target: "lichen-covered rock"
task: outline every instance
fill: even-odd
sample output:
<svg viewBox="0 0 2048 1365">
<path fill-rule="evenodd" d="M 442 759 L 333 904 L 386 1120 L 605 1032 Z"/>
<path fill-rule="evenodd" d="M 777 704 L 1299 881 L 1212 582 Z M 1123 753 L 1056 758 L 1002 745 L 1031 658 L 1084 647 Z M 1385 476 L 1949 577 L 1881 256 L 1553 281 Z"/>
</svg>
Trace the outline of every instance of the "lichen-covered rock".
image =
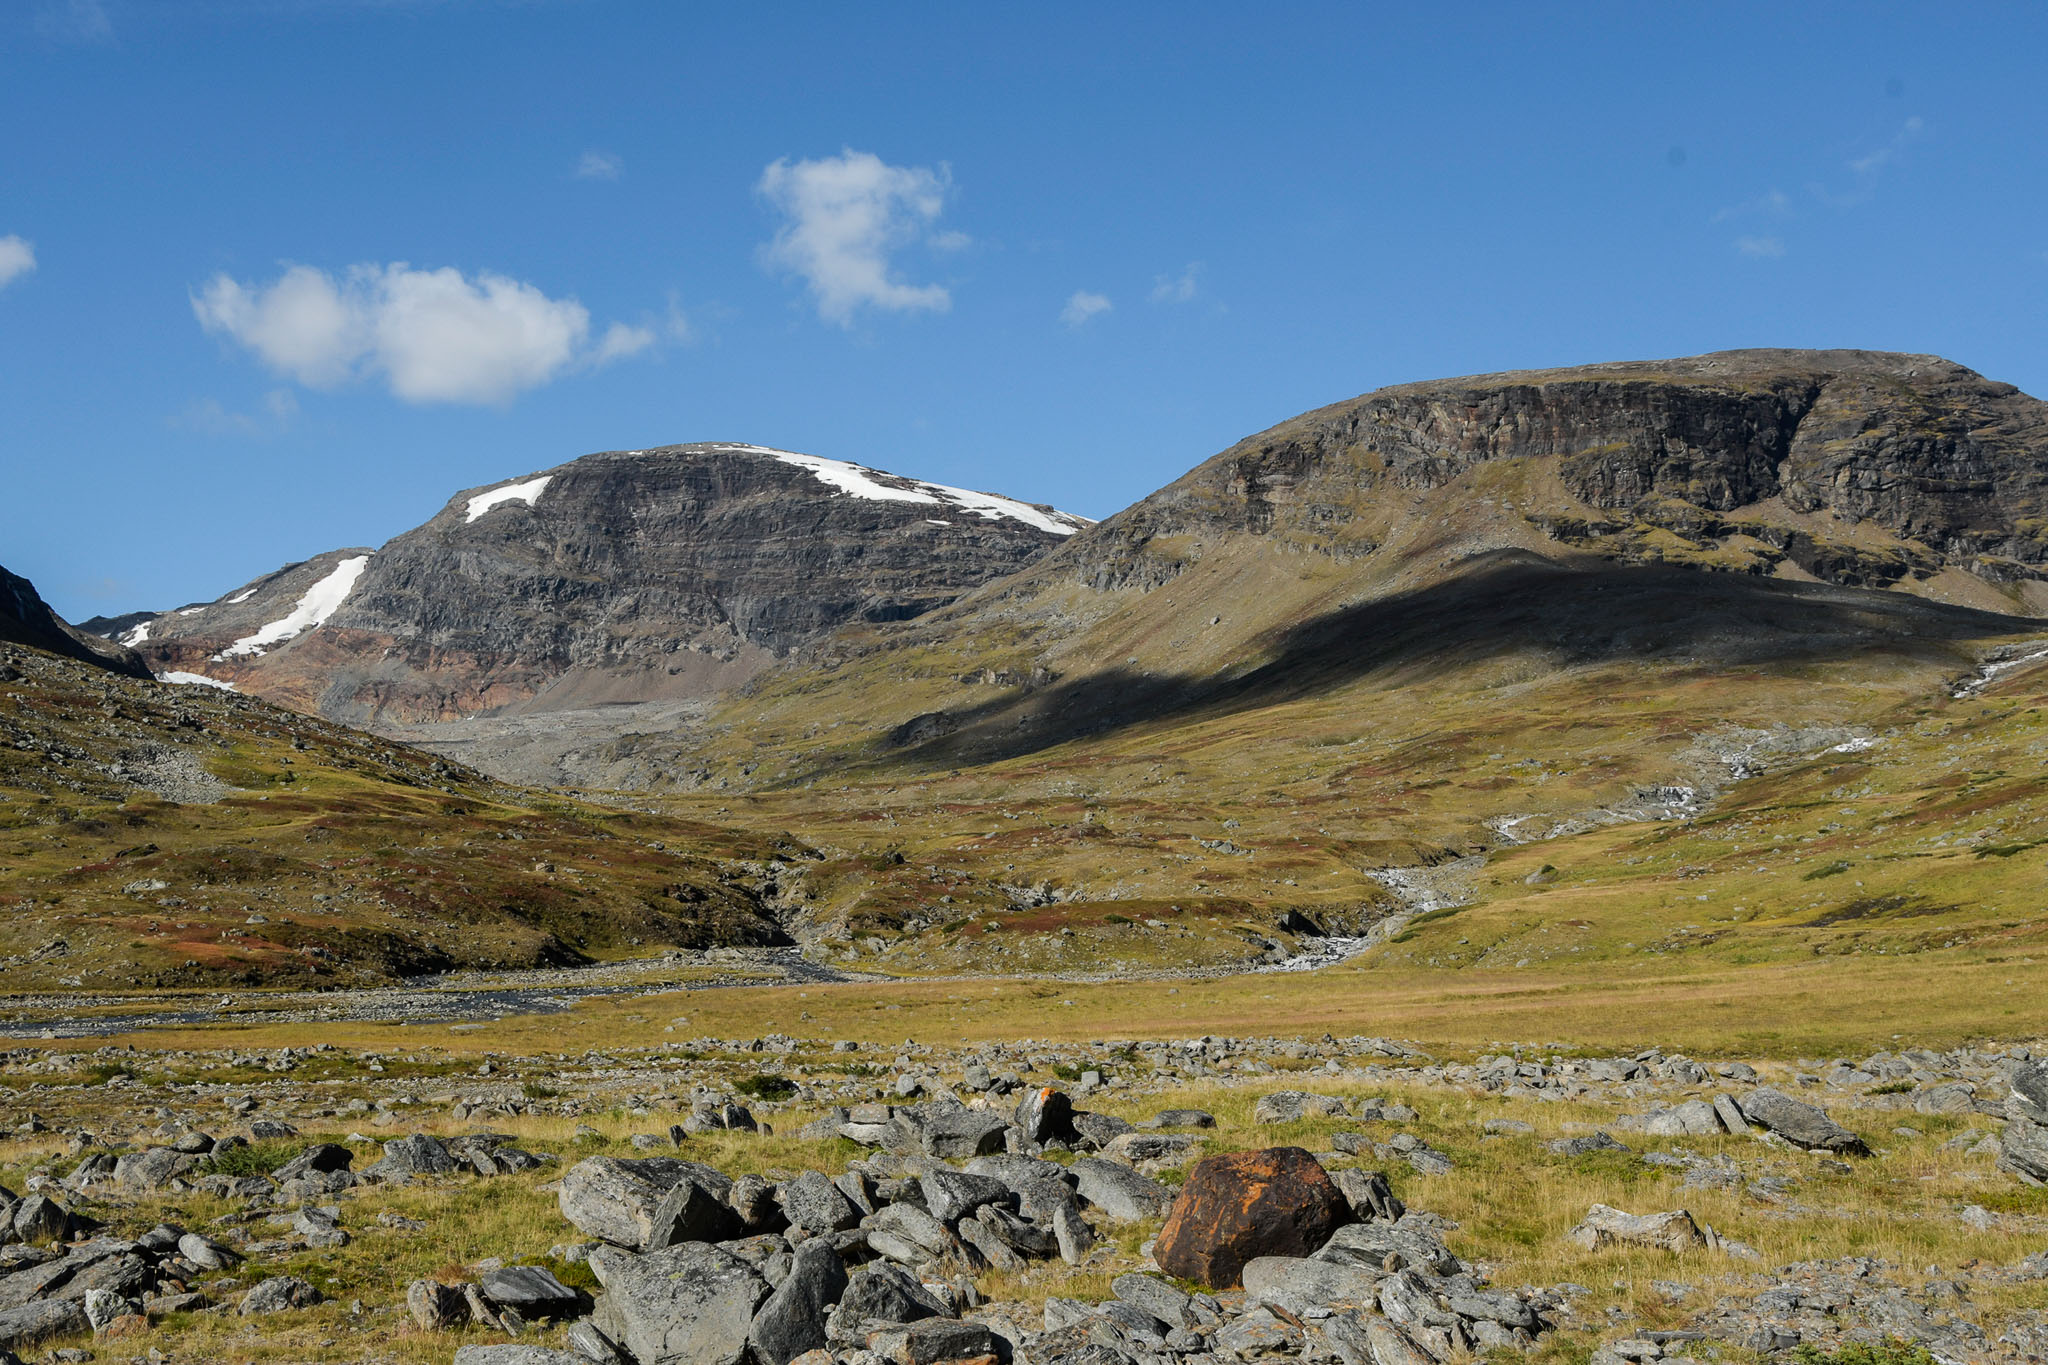
<svg viewBox="0 0 2048 1365">
<path fill-rule="evenodd" d="M 1706 1238 L 1687 1210 L 1680 1210 L 1644 1215 L 1633 1215 L 1603 1204 L 1593 1204 L 1585 1219 L 1566 1234 L 1570 1241 L 1589 1251 L 1612 1245 L 1632 1246 L 1676 1252 L 1705 1248 Z"/>
<path fill-rule="evenodd" d="M 642 1365 L 738 1365 L 748 1352 L 748 1334 L 756 1309 L 769 1294 L 769 1285 L 744 1260 L 721 1248 L 701 1243 L 688 1243 L 640 1255 L 605 1246 L 591 1253 L 590 1263 L 604 1289 L 593 1320 L 603 1333 L 623 1346 Z"/>
<path fill-rule="evenodd" d="M 1209 1156 L 1195 1166 L 1174 1203 L 1153 1252 L 1156 1262 L 1169 1274 L 1215 1289 L 1237 1285 L 1245 1263 L 1261 1256 L 1306 1256 L 1321 1248 L 1335 1230 L 1353 1219 L 1344 1197 L 1312 1155 L 1297 1147 Z"/>
</svg>

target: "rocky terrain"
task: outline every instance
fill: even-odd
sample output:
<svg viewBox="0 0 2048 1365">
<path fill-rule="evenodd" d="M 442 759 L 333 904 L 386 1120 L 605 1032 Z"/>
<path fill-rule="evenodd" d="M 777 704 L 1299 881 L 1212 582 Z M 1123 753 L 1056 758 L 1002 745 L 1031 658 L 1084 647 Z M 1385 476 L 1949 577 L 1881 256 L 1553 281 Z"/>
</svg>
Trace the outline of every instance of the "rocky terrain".
<svg viewBox="0 0 2048 1365">
<path fill-rule="evenodd" d="M 383 730 L 478 717 L 566 712 L 692 699 L 732 688 L 769 664 L 800 655 L 840 625 L 914 618 L 1026 563 L 1088 523 L 1058 511 L 834 461 L 737 444 L 697 444 L 595 454 L 500 485 L 458 493 L 433 519 L 376 549 L 338 549 L 286 567 L 206 602 L 130 624 L 120 634 L 158 673 L 201 675 L 326 718 Z"/>
<path fill-rule="evenodd" d="M 564 965 L 669 946 L 765 945 L 789 941 L 775 917 L 777 870 L 804 856 L 801 846 L 670 818 L 632 814 L 505 786 L 457 763 L 222 689 L 133 678 L 97 658 L 91 663 L 0 643 L 0 913 L 6 917 L 0 980 L 8 990 L 145 991 L 233 984 L 322 986 L 390 980 L 463 967 Z"/>
<path fill-rule="evenodd" d="M 929 1365 L 956 1360 L 1221 1365 L 1275 1359 L 1421 1365 L 1507 1350 L 1558 1360 L 1748 1359 L 1893 1341 L 1900 1360 L 2035 1362 L 2048 1353 L 2048 1204 L 2048 1068 L 2027 1047 L 1888 1050 L 1857 1058 L 1708 1062 L 1654 1049 L 1613 1056 L 1526 1043 L 1454 1059 L 1381 1037 L 1140 1039 L 1084 1045 L 1032 1039 L 957 1048 L 772 1034 L 744 1040 L 698 1037 L 537 1056 L 408 1040 L 396 1048 L 17 1049 L 0 1055 L 11 1135 L 0 1146 L 10 1244 L 0 1262 L 0 1346 L 50 1359 L 455 1361 L 462 1365 L 609 1365 L 691 1361 Z"/>
</svg>

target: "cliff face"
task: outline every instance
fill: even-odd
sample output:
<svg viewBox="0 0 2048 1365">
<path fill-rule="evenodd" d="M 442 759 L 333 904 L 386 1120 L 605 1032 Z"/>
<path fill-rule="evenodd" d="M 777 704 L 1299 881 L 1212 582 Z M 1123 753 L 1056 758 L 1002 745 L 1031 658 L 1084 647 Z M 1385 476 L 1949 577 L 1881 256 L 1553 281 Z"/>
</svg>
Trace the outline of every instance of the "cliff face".
<svg viewBox="0 0 2048 1365">
<path fill-rule="evenodd" d="M 131 650 L 71 626 L 44 603 L 31 582 L 0 567 L 0 641 L 18 644 L 87 663 L 132 677 L 147 678 L 150 672 Z"/>
<path fill-rule="evenodd" d="M 1162 537 L 1247 533 L 1333 554 L 1368 554 L 1400 532 L 1390 522 L 1456 484 L 1482 485 L 1543 538 L 1623 561 L 1662 561 L 1813 577 L 1846 585 L 1891 587 L 1957 569 L 1997 588 L 2048 580 L 2048 405 L 1936 356 L 1766 350 L 1448 380 L 1389 388 L 1301 416 L 1241 442 L 1117 517 L 1066 552 L 1076 572 L 1101 586 L 1168 573 L 1183 551 L 1146 566 L 1148 544 Z M 2048 605 L 2048 596 L 2025 592 L 2010 605 Z"/>
<path fill-rule="evenodd" d="M 157 670 L 200 673 L 334 719 L 368 724 L 435 722 L 485 712 L 545 710 L 698 696 L 732 686 L 846 623 L 908 620 L 1027 563 L 1087 522 L 1044 508 L 762 447 L 711 443 L 597 454 L 521 479 L 456 495 L 433 519 L 376 550 L 340 550 L 279 571 L 214 603 L 162 615 L 129 635 Z"/>
</svg>

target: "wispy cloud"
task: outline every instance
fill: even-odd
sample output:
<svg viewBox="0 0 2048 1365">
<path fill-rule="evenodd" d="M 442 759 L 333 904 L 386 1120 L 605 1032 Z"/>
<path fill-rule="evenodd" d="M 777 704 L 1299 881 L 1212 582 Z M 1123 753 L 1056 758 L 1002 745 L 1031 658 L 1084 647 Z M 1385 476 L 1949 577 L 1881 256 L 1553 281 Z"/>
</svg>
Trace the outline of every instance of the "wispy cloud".
<svg viewBox="0 0 2048 1365">
<path fill-rule="evenodd" d="M 1888 142 L 1876 150 L 1848 162 L 1848 168 L 1860 177 L 1875 176 L 1922 136 L 1925 128 L 1924 121 L 1918 116 L 1909 117 Z"/>
<path fill-rule="evenodd" d="M 297 400 L 289 390 L 275 389 L 266 393 L 259 412 L 247 413 L 230 410 L 213 397 L 200 400 L 167 420 L 171 426 L 208 435 L 258 438 L 274 436 L 283 432 L 300 411 Z"/>
<path fill-rule="evenodd" d="M 1070 328 L 1080 328 L 1097 316 L 1113 309 L 1113 302 L 1103 294 L 1082 290 L 1073 293 L 1066 302 L 1060 314 L 1061 321 Z"/>
<path fill-rule="evenodd" d="M 15 235 L 0 237 L 0 288 L 35 270 L 37 263 L 33 243 Z"/>
<path fill-rule="evenodd" d="M 1792 198 L 1780 189 L 1773 189 L 1763 194 L 1738 204 L 1727 206 L 1717 211 L 1710 221 L 1716 224 L 1732 220 L 1751 217 L 1782 218 L 1790 215 L 1793 208 Z"/>
<path fill-rule="evenodd" d="M 1757 220 L 1759 226 L 1795 221 L 1802 217 L 1801 209 L 1821 208 L 1839 211 L 1858 207 L 1872 198 L 1883 174 L 1903 157 L 1907 149 L 1927 135 L 1926 123 L 1918 116 L 1907 117 L 1887 141 L 1871 151 L 1841 163 L 1854 180 L 1847 190 L 1835 188 L 1820 179 L 1809 180 L 1797 198 L 1776 187 L 1749 200 L 1718 209 L 1709 220 L 1712 224 Z M 1736 237 L 1731 244 L 1736 253 L 1755 258 L 1779 258 L 1787 253 L 1784 237 L 1775 232 L 1757 232 Z"/>
<path fill-rule="evenodd" d="M 932 242 L 931 227 L 943 209 L 950 186 L 948 167 L 890 166 L 875 155 L 848 149 L 836 157 L 793 162 L 781 159 L 764 169 L 756 190 L 782 214 L 783 224 L 761 253 L 765 265 L 803 278 L 823 319 L 849 327 L 863 306 L 893 312 L 947 310 L 952 299 L 945 286 L 908 284 L 896 276 L 891 256 L 921 239 Z"/>
<path fill-rule="evenodd" d="M 618 179 L 622 173 L 623 167 L 622 159 L 615 154 L 596 150 L 586 150 L 580 158 L 574 173 L 578 179 L 611 181 Z"/>
<path fill-rule="evenodd" d="M 571 367 L 601 365 L 644 350 L 655 342 L 653 329 L 615 324 L 592 346 L 589 312 L 573 298 L 552 299 L 533 285 L 486 272 L 471 278 L 452 268 L 420 270 L 401 262 L 387 265 L 360 264 L 336 276 L 308 266 L 293 266 L 269 285 L 248 285 L 220 274 L 191 298 L 195 315 L 207 331 L 232 338 L 273 370 L 314 388 L 333 388 L 364 377 L 380 377 L 396 397 L 411 403 L 504 403 L 520 392 L 549 382 Z"/>
<path fill-rule="evenodd" d="M 97 42 L 111 39 L 113 27 L 102 0 L 41 0 L 36 16 L 36 28 L 47 38 L 62 42 Z"/>
<path fill-rule="evenodd" d="M 1155 303 L 1186 303 L 1195 299 L 1199 291 L 1199 275 L 1203 268 L 1201 262 L 1190 262 L 1179 276 L 1160 275 L 1155 277 L 1155 283 L 1150 295 L 1151 301 Z"/>
</svg>

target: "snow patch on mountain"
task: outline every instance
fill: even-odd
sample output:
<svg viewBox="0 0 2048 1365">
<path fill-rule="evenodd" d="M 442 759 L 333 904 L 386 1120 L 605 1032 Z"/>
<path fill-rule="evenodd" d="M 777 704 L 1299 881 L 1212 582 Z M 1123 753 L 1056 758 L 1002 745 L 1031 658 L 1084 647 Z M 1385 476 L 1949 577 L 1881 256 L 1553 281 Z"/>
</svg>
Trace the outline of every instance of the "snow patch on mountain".
<svg viewBox="0 0 2048 1365">
<path fill-rule="evenodd" d="M 508 485 L 473 496 L 467 500 L 465 524 L 473 523 L 495 507 L 513 502 L 523 502 L 530 506 L 535 505 L 539 496 L 551 480 L 552 475 L 541 475 L 534 478 Z"/>
<path fill-rule="evenodd" d="M 911 479 L 847 462 L 748 445 L 734 444 L 720 447 L 765 455 L 808 471 L 825 484 L 847 494 L 869 500 L 910 502 L 953 507 L 980 515 L 985 520 L 1008 518 L 1060 536 L 1071 535 L 1092 522 L 1060 512 L 1048 513 L 1030 505 L 999 496 Z"/>
<path fill-rule="evenodd" d="M 242 637 L 212 658 L 217 662 L 233 658 L 261 656 L 269 646 L 289 640 L 318 627 L 337 610 L 353 589 L 370 558 L 367 554 L 340 560 L 330 573 L 314 584 L 303 596 L 289 615 L 266 625 L 250 636 Z"/>
<path fill-rule="evenodd" d="M 173 670 L 157 675 L 157 681 L 179 685 L 192 685 L 207 686 L 231 692 L 237 692 L 235 685 L 227 681 L 189 672 Z"/>
<path fill-rule="evenodd" d="M 144 622 L 135 626 L 120 637 L 120 643 L 131 648 L 137 647 L 148 640 L 150 622 Z"/>
</svg>

